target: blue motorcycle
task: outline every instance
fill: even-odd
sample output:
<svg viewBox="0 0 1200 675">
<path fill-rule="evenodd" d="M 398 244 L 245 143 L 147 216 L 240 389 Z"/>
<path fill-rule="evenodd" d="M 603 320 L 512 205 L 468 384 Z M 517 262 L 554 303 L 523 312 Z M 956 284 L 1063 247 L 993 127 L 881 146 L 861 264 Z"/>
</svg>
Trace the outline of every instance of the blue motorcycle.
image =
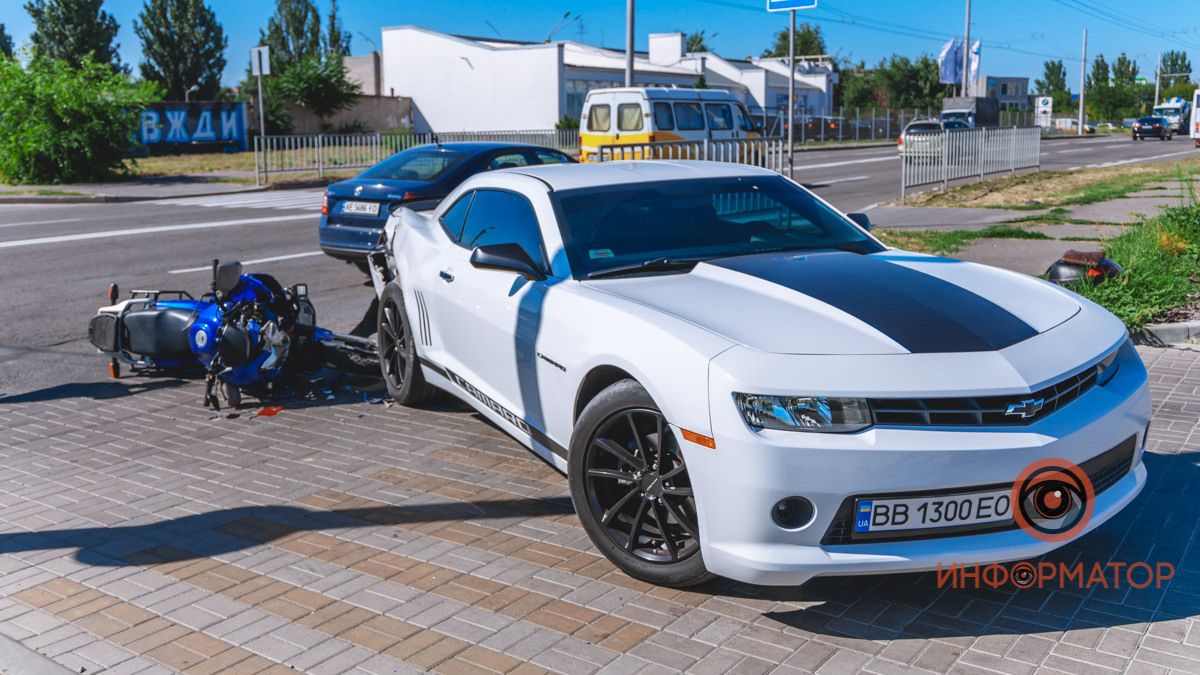
<svg viewBox="0 0 1200 675">
<path fill-rule="evenodd" d="M 279 378 L 329 362 L 376 368 L 374 342 L 359 337 L 337 334 L 316 326 L 316 315 L 304 283 L 285 288 L 268 274 L 244 274 L 239 262 L 222 264 L 214 260 L 210 290 L 197 299 L 184 290 L 135 290 L 121 302 L 116 284 L 109 286 L 109 306 L 100 308 L 89 324 L 89 340 L 110 359 L 108 369 L 110 377 L 120 377 L 123 363 L 134 372 L 203 370 L 206 379 L 205 406 L 220 411 L 222 398 L 228 407 L 239 408 L 243 389 L 268 398 Z"/>
</svg>

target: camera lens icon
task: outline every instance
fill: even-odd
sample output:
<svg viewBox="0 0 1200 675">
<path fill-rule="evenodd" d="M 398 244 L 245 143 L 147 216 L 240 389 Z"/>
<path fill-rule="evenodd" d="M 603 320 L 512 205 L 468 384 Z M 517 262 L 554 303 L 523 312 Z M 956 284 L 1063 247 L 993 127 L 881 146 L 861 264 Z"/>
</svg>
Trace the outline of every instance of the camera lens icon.
<svg viewBox="0 0 1200 675">
<path fill-rule="evenodd" d="M 1084 471 L 1072 463 L 1059 459 L 1049 459 L 1036 462 L 1025 469 L 1013 485 L 1013 503 L 1017 505 L 1014 516 L 1018 525 L 1038 539 L 1055 542 L 1070 539 L 1082 533 L 1091 517 L 1094 508 L 1095 494 L 1093 485 Z"/>
</svg>

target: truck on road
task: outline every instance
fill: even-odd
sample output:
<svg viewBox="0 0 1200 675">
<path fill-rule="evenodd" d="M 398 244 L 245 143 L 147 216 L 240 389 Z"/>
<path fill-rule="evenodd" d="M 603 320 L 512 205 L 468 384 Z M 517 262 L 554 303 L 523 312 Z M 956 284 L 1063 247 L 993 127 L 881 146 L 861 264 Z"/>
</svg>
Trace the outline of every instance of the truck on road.
<svg viewBox="0 0 1200 675">
<path fill-rule="evenodd" d="M 999 126 L 999 103 L 996 98 L 988 97 L 948 97 L 943 100 L 941 118 L 942 122 L 955 121 L 965 123 L 969 128 L 990 127 Z"/>
<path fill-rule="evenodd" d="M 1182 134 L 1188 132 L 1192 113 L 1192 104 L 1181 97 L 1174 97 L 1161 103 L 1154 108 L 1152 115 L 1165 118 L 1169 121 L 1173 131 Z"/>
</svg>

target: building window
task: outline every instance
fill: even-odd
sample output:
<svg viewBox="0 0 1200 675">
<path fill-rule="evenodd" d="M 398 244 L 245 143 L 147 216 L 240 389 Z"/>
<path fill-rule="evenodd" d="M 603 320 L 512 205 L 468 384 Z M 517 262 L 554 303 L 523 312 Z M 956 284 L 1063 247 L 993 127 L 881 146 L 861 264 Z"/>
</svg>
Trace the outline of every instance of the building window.
<svg viewBox="0 0 1200 675">
<path fill-rule="evenodd" d="M 618 131 L 637 131 L 643 129 L 643 112 L 640 104 L 620 104 L 618 107 Z"/>
<path fill-rule="evenodd" d="M 1000 91 L 1001 95 L 1008 95 L 1009 91 L 1009 87 L 1007 83 L 1001 83 L 1000 87 Z"/>
<path fill-rule="evenodd" d="M 588 114 L 587 127 L 589 131 L 602 132 L 608 132 L 611 128 L 611 109 L 609 105 L 593 105 Z"/>
<path fill-rule="evenodd" d="M 654 125 L 657 130 L 666 131 L 675 130 L 674 117 L 671 104 L 666 102 L 656 102 L 654 105 Z"/>
</svg>

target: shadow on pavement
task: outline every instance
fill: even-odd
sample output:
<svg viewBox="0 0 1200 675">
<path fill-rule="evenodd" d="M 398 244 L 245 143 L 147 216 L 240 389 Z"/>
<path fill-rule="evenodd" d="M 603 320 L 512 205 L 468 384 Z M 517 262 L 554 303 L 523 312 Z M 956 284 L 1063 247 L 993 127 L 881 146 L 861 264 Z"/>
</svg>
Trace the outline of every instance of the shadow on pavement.
<svg viewBox="0 0 1200 675">
<path fill-rule="evenodd" d="M 276 541 L 296 533 L 322 530 L 424 523 L 454 520 L 505 519 L 569 514 L 574 512 L 570 500 L 565 498 L 496 500 L 475 502 L 453 502 L 340 509 L 324 511 L 288 506 L 248 506 L 191 515 L 149 524 L 0 534 L 0 555 L 26 551 L 77 548 L 76 560 L 89 565 L 116 567 L 208 558 Z"/>
<path fill-rule="evenodd" d="M 111 380 L 63 384 L 15 395 L 0 395 L 0 404 L 13 403 L 32 403 L 74 398 L 83 398 L 95 400 L 108 400 L 121 398 L 151 391 L 176 388 L 188 384 L 188 380 L 177 378 L 131 381 Z"/>
</svg>

